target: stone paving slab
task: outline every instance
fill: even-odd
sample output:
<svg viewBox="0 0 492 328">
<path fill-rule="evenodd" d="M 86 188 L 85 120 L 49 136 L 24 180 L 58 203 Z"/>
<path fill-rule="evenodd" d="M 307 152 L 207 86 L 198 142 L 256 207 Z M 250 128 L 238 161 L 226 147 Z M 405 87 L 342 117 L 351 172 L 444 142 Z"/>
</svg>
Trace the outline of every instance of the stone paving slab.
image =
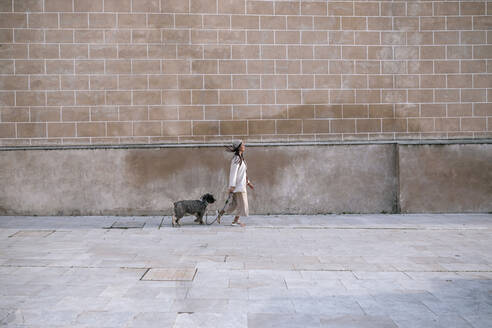
<svg viewBox="0 0 492 328">
<path fill-rule="evenodd" d="M 135 228 L 133 229 L 143 228 L 145 224 L 145 221 L 141 220 L 135 219 L 133 220 L 119 220 L 114 222 L 109 228 L 113 228 L 113 229 L 117 228 L 122 229 L 128 229 Z"/>
<path fill-rule="evenodd" d="M 41 237 L 45 237 L 55 232 L 55 230 L 21 230 L 9 236 L 10 238 L 15 237 L 37 237 L 35 236 Z"/>
<path fill-rule="evenodd" d="M 161 281 L 192 281 L 196 273 L 196 269 L 186 268 L 150 268 L 144 275 L 140 280 Z"/>
<path fill-rule="evenodd" d="M 225 216 L 222 225 L 200 225 L 193 223 L 193 218 L 184 218 L 182 228 L 171 228 L 170 217 L 38 217 L 0 216 L 0 326 L 13 327 L 271 327 L 378 327 L 399 328 L 446 327 L 489 328 L 492 319 L 492 214 L 419 214 L 397 215 L 368 214 L 297 216 L 251 216 L 242 220 L 248 225 L 244 228 L 230 226 L 233 217 Z M 128 229 L 109 229 L 115 222 L 128 223 L 138 228 Z M 184 280 L 174 270 L 193 273 L 193 278 Z M 146 280 L 141 278 L 153 273 L 168 280 Z"/>
</svg>

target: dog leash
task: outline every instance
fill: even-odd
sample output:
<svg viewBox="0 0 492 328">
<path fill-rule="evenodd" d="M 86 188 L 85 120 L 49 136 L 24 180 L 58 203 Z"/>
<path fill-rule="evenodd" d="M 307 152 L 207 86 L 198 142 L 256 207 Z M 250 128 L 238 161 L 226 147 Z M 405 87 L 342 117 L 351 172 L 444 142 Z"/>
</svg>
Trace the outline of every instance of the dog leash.
<svg viewBox="0 0 492 328">
<path fill-rule="evenodd" d="M 217 221 L 220 225 L 220 219 L 223 215 L 225 213 L 225 209 L 230 200 L 232 195 L 233 195 L 233 192 L 229 192 L 229 195 L 223 207 L 219 212 L 216 218 L 210 223 L 208 223 L 208 216 L 206 213 L 206 224 L 209 225 L 210 225 L 216 222 Z"/>
</svg>

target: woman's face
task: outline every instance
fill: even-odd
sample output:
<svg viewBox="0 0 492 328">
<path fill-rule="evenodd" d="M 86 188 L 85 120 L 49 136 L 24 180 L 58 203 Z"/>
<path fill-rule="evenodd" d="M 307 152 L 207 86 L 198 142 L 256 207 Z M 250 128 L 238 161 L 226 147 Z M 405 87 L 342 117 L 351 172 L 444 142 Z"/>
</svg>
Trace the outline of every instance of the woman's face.
<svg viewBox="0 0 492 328">
<path fill-rule="evenodd" d="M 245 148 L 245 145 L 243 144 L 242 143 L 239 149 L 240 152 L 244 152 Z"/>
</svg>

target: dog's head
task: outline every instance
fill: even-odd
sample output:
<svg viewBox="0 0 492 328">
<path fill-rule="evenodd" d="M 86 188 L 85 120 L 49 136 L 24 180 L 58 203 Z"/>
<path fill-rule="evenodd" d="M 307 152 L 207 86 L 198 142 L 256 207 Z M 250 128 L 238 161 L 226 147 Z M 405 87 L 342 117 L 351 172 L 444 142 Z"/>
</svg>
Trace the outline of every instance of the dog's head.
<svg viewBox="0 0 492 328">
<path fill-rule="evenodd" d="M 210 204 L 215 202 L 215 199 L 212 194 L 208 193 L 203 195 L 202 194 L 201 200 L 204 201 L 205 201 Z"/>
</svg>

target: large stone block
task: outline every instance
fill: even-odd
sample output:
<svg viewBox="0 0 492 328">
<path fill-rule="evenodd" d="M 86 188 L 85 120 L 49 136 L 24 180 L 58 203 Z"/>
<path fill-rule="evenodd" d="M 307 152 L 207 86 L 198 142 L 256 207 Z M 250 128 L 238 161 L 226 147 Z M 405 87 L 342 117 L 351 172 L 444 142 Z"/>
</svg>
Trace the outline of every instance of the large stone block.
<svg viewBox="0 0 492 328">
<path fill-rule="evenodd" d="M 220 147 L 177 147 L 161 148 L 22 150 L 3 151 L 0 157 L 0 215 L 171 215 L 173 201 L 185 199 L 196 199 L 210 191 L 219 201 L 210 207 L 210 214 L 223 205 L 226 197 L 231 154 Z M 251 214 L 315 214 L 338 212 L 392 212 L 396 207 L 396 185 L 394 144 L 375 145 L 346 145 L 248 146 L 245 153 L 248 169 L 248 176 L 255 186 L 255 190 L 247 189 Z"/>
<path fill-rule="evenodd" d="M 402 212 L 492 212 L 492 144 L 455 144 L 453 145 L 399 145 L 399 166 L 400 204 Z"/>
</svg>

